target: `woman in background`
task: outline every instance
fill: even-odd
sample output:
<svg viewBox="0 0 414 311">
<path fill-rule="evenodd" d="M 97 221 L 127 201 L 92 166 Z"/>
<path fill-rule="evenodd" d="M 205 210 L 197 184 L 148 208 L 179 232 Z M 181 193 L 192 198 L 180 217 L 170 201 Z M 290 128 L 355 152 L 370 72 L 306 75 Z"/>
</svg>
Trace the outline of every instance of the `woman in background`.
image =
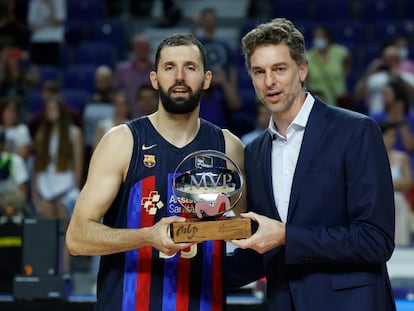
<svg viewBox="0 0 414 311">
<path fill-rule="evenodd" d="M 312 47 L 309 51 L 308 56 L 308 67 L 307 86 L 310 90 L 321 92 L 326 102 L 334 105 L 345 106 L 351 104 L 342 102 L 347 98 L 348 91 L 347 88 L 347 78 L 351 71 L 352 65 L 352 60 L 348 49 L 343 45 L 335 43 L 330 30 L 325 27 L 316 27 L 313 31 L 313 40 Z"/>
<path fill-rule="evenodd" d="M 396 219 L 395 232 L 395 244 L 401 246 L 408 246 L 410 243 L 410 221 L 413 216 L 411 212 L 410 207 L 404 194 L 409 190 L 412 185 L 412 173 L 409 155 L 405 152 L 394 148 L 397 133 L 395 123 L 385 122 L 381 124 L 381 128 L 390 163 L 391 171 L 393 181 L 395 200 Z"/>
<path fill-rule="evenodd" d="M 65 194 L 74 189 L 79 189 L 81 185 L 83 162 L 83 146 L 82 133 L 80 128 L 72 123 L 68 109 L 62 98 L 56 96 L 45 103 L 45 116 L 35 136 L 35 157 L 33 183 L 34 197 L 40 215 L 44 217 L 54 218 L 52 217 L 68 218 L 66 213 L 62 205 L 62 200 Z"/>
<path fill-rule="evenodd" d="M 35 137 L 35 158 L 32 189 L 33 191 L 33 200 L 39 215 L 46 218 L 58 218 L 63 220 L 67 224 L 81 185 L 83 165 L 83 145 L 82 132 L 80 128 L 71 122 L 70 115 L 66 105 L 61 97 L 54 97 L 45 102 L 45 117 L 38 130 Z M 70 273 L 70 256 L 65 247 L 64 266 L 64 274 Z"/>
</svg>

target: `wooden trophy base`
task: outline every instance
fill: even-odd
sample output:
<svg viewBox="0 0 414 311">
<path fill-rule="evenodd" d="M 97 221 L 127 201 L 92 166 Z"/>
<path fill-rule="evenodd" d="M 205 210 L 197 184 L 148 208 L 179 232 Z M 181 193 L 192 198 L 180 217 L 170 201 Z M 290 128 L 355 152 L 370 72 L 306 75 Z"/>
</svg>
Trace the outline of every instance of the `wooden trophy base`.
<svg viewBox="0 0 414 311">
<path fill-rule="evenodd" d="M 174 242 L 178 243 L 183 242 L 199 242 L 207 240 L 228 240 L 246 238 L 252 236 L 251 227 L 251 220 L 247 218 L 220 218 L 216 220 L 188 220 L 182 223 L 171 223 L 171 236 Z"/>
</svg>

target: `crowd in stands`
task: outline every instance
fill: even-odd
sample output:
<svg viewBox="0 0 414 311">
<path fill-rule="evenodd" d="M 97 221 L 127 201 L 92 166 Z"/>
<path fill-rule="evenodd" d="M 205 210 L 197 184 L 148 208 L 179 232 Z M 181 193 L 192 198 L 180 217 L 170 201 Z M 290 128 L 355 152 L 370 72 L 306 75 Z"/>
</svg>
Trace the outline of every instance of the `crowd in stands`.
<svg viewBox="0 0 414 311">
<path fill-rule="evenodd" d="M 46 0 L 0 0 L 0 226 L 12 223 L 18 224 L 22 217 L 57 217 L 69 220 L 76 196 L 83 184 L 91 154 L 102 136 L 113 127 L 130 119 L 153 113 L 157 109 L 158 95 L 149 83 L 149 72 L 154 69 L 150 40 L 141 29 L 128 38 L 125 24 L 119 19 L 106 17 L 103 9 L 104 1 Z M 372 116 L 381 126 L 389 155 L 395 185 L 397 212 L 397 245 L 408 245 L 412 243 L 414 200 L 413 180 L 414 164 L 414 16 L 403 16 L 402 22 L 390 21 L 399 31 L 379 36 L 371 24 L 364 26 L 363 20 L 350 20 L 347 25 L 352 34 L 347 37 L 331 23 L 300 19 L 308 45 L 309 72 L 306 86 L 310 92 L 331 104 L 354 110 Z M 257 101 L 239 49 L 234 50 L 220 35 L 218 14 L 214 8 L 205 7 L 188 24 L 188 30 L 194 33 L 204 44 L 207 52 L 209 69 L 213 71 L 212 87 L 204 93 L 200 116 L 221 127 L 230 129 L 247 143 L 267 127 L 270 115 Z M 173 13 L 161 27 L 169 27 L 176 23 L 172 18 L 182 18 L 175 4 Z M 11 251 L 22 244 L 2 245 L 0 236 L 1 257 L 7 247 L 11 256 L 17 256 Z M 240 37 L 252 24 L 246 17 L 246 24 L 240 30 Z M 361 31 L 368 32 L 372 33 L 361 41 Z M 70 262 L 67 258 L 65 272 L 70 273 Z M 410 0 L 395 1 L 402 6 Z M 4 275 L 0 264 L 0 278 Z M 279 14 L 275 4 L 274 14 Z M 172 1 L 164 1 L 167 6 Z M 12 234 L 18 234 L 18 228 Z"/>
</svg>

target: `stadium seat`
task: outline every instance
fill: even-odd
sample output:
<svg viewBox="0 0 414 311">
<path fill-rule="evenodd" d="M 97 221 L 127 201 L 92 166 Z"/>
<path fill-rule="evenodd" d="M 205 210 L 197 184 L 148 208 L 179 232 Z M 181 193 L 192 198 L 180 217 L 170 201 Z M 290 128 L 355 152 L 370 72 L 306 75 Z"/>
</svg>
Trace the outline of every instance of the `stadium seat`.
<svg viewBox="0 0 414 311">
<path fill-rule="evenodd" d="M 296 28 L 301 32 L 304 37 L 305 41 L 306 48 L 309 48 L 312 43 L 313 35 L 313 31 L 316 26 L 320 26 L 322 24 L 321 23 L 311 20 L 304 20 L 302 21 L 295 22 L 295 24 Z"/>
<path fill-rule="evenodd" d="M 89 36 L 91 40 L 100 41 L 106 42 L 112 45 L 116 50 L 116 59 L 122 59 L 125 57 L 126 43 L 127 45 L 126 39 L 124 25 L 121 21 L 117 20 L 96 20 L 90 27 L 90 32 Z"/>
<path fill-rule="evenodd" d="M 68 20 L 75 20 L 86 21 L 91 22 L 89 21 L 99 19 L 104 16 L 103 1 L 101 0 L 69 0 L 67 2 Z"/>
<path fill-rule="evenodd" d="M 74 48 L 74 61 L 76 64 L 95 65 L 97 66 L 102 65 L 106 65 L 112 68 L 114 67 L 114 52 L 111 44 L 103 41 L 90 41 L 86 42 L 82 42 Z"/>
<path fill-rule="evenodd" d="M 366 21 L 375 22 L 386 19 L 397 19 L 397 11 L 398 1 L 392 0 L 366 0 L 362 2 L 361 18 Z"/>
<path fill-rule="evenodd" d="M 94 85 L 94 73 L 96 69 L 97 65 L 88 65 L 75 64 L 69 65 L 63 70 L 63 87 L 67 89 L 82 89 L 89 94 L 93 93 L 95 88 Z"/>
<path fill-rule="evenodd" d="M 334 41 L 341 43 L 352 43 L 356 45 L 361 44 L 366 44 L 368 39 L 367 28 L 364 22 L 358 21 L 353 21 L 349 20 L 347 21 L 338 21 L 333 23 L 329 26 L 332 31 L 334 37 Z"/>
<path fill-rule="evenodd" d="M 376 58 L 380 57 L 381 49 L 381 44 L 376 42 L 368 44 L 361 49 L 362 56 L 361 60 L 361 64 L 365 70 L 366 68 L 367 70 L 367 66 Z"/>
<path fill-rule="evenodd" d="M 402 18 L 405 19 L 409 19 L 412 21 L 413 21 L 414 15 L 414 1 L 410 0 L 404 0 L 402 3 Z"/>
<path fill-rule="evenodd" d="M 412 59 L 414 58 L 414 43 L 412 45 L 411 43 L 408 47 L 409 53 L 409 58 Z"/>
<path fill-rule="evenodd" d="M 32 89 L 30 94 L 29 103 L 29 112 L 32 116 L 43 109 L 43 102 L 42 95 L 40 89 Z"/>
<path fill-rule="evenodd" d="M 372 24 L 372 39 L 373 41 L 383 43 L 391 40 L 398 35 L 403 34 L 404 32 L 403 24 L 399 21 L 394 19 L 392 20 L 380 20 Z"/>
<path fill-rule="evenodd" d="M 242 105 L 241 109 L 239 111 L 244 112 L 252 116 L 256 114 L 256 105 L 258 100 L 254 89 L 252 85 L 250 88 L 242 89 L 239 93 Z"/>
<path fill-rule="evenodd" d="M 65 22 L 65 43 L 71 45 L 76 45 L 85 40 L 86 40 L 86 23 L 82 22 L 78 20 L 72 20 L 70 19 Z"/>
<path fill-rule="evenodd" d="M 283 0 L 274 0 L 273 3 L 273 17 L 283 17 L 287 18 L 291 20 L 306 20 L 311 18 L 309 3 L 311 1 L 305 0 L 291 0 L 287 1 Z"/>
<path fill-rule="evenodd" d="M 111 103 L 87 103 L 84 109 L 83 114 L 84 136 L 84 142 L 87 147 L 92 147 L 94 142 L 96 129 L 100 121 L 109 118 L 113 116 L 113 107 Z"/>
<path fill-rule="evenodd" d="M 69 108 L 79 113 L 81 113 L 86 102 L 89 96 L 89 95 L 85 90 L 81 89 L 73 89 L 64 88 L 62 91 L 63 96 L 68 105 Z"/>
<path fill-rule="evenodd" d="M 64 68 L 70 64 L 74 63 L 73 62 L 73 46 L 65 43 L 61 46 L 60 53 L 60 64 L 61 68 Z"/>
<path fill-rule="evenodd" d="M 315 7 L 314 8 L 314 19 L 318 21 L 325 22 L 349 20 L 351 17 L 351 5 L 349 0 L 334 0 L 336 1 L 328 0 L 315 0 L 314 3 Z"/>
<path fill-rule="evenodd" d="M 239 40 L 241 40 L 241 38 L 256 26 L 265 21 L 263 21 L 255 19 L 256 20 L 248 20 L 241 25 L 239 35 Z"/>
<path fill-rule="evenodd" d="M 52 80 L 60 82 L 61 79 L 60 72 L 56 67 L 48 65 L 38 65 L 37 67 L 39 74 L 39 81 L 35 87 L 39 89 L 41 89 L 43 85 L 46 80 Z"/>
</svg>

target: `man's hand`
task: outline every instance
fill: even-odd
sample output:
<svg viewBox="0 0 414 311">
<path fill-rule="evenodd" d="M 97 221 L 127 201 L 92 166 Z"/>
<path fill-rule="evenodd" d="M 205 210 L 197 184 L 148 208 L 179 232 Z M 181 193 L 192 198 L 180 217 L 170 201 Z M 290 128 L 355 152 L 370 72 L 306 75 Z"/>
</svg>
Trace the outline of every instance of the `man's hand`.
<svg viewBox="0 0 414 311">
<path fill-rule="evenodd" d="M 245 218 L 250 218 L 258 223 L 258 229 L 250 238 L 237 240 L 230 241 L 240 248 L 244 249 L 249 248 L 253 249 L 258 252 L 262 254 L 285 243 L 285 224 L 276 220 L 257 214 L 253 212 L 243 213 L 240 215 Z"/>
<path fill-rule="evenodd" d="M 170 217 L 165 217 L 148 229 L 149 229 L 149 244 L 161 252 L 168 256 L 172 256 L 177 252 L 181 251 L 192 246 L 195 243 L 175 243 L 172 239 L 169 233 L 170 229 L 170 224 L 174 222 L 185 222 L 185 218 L 176 216 L 172 216 Z"/>
</svg>

